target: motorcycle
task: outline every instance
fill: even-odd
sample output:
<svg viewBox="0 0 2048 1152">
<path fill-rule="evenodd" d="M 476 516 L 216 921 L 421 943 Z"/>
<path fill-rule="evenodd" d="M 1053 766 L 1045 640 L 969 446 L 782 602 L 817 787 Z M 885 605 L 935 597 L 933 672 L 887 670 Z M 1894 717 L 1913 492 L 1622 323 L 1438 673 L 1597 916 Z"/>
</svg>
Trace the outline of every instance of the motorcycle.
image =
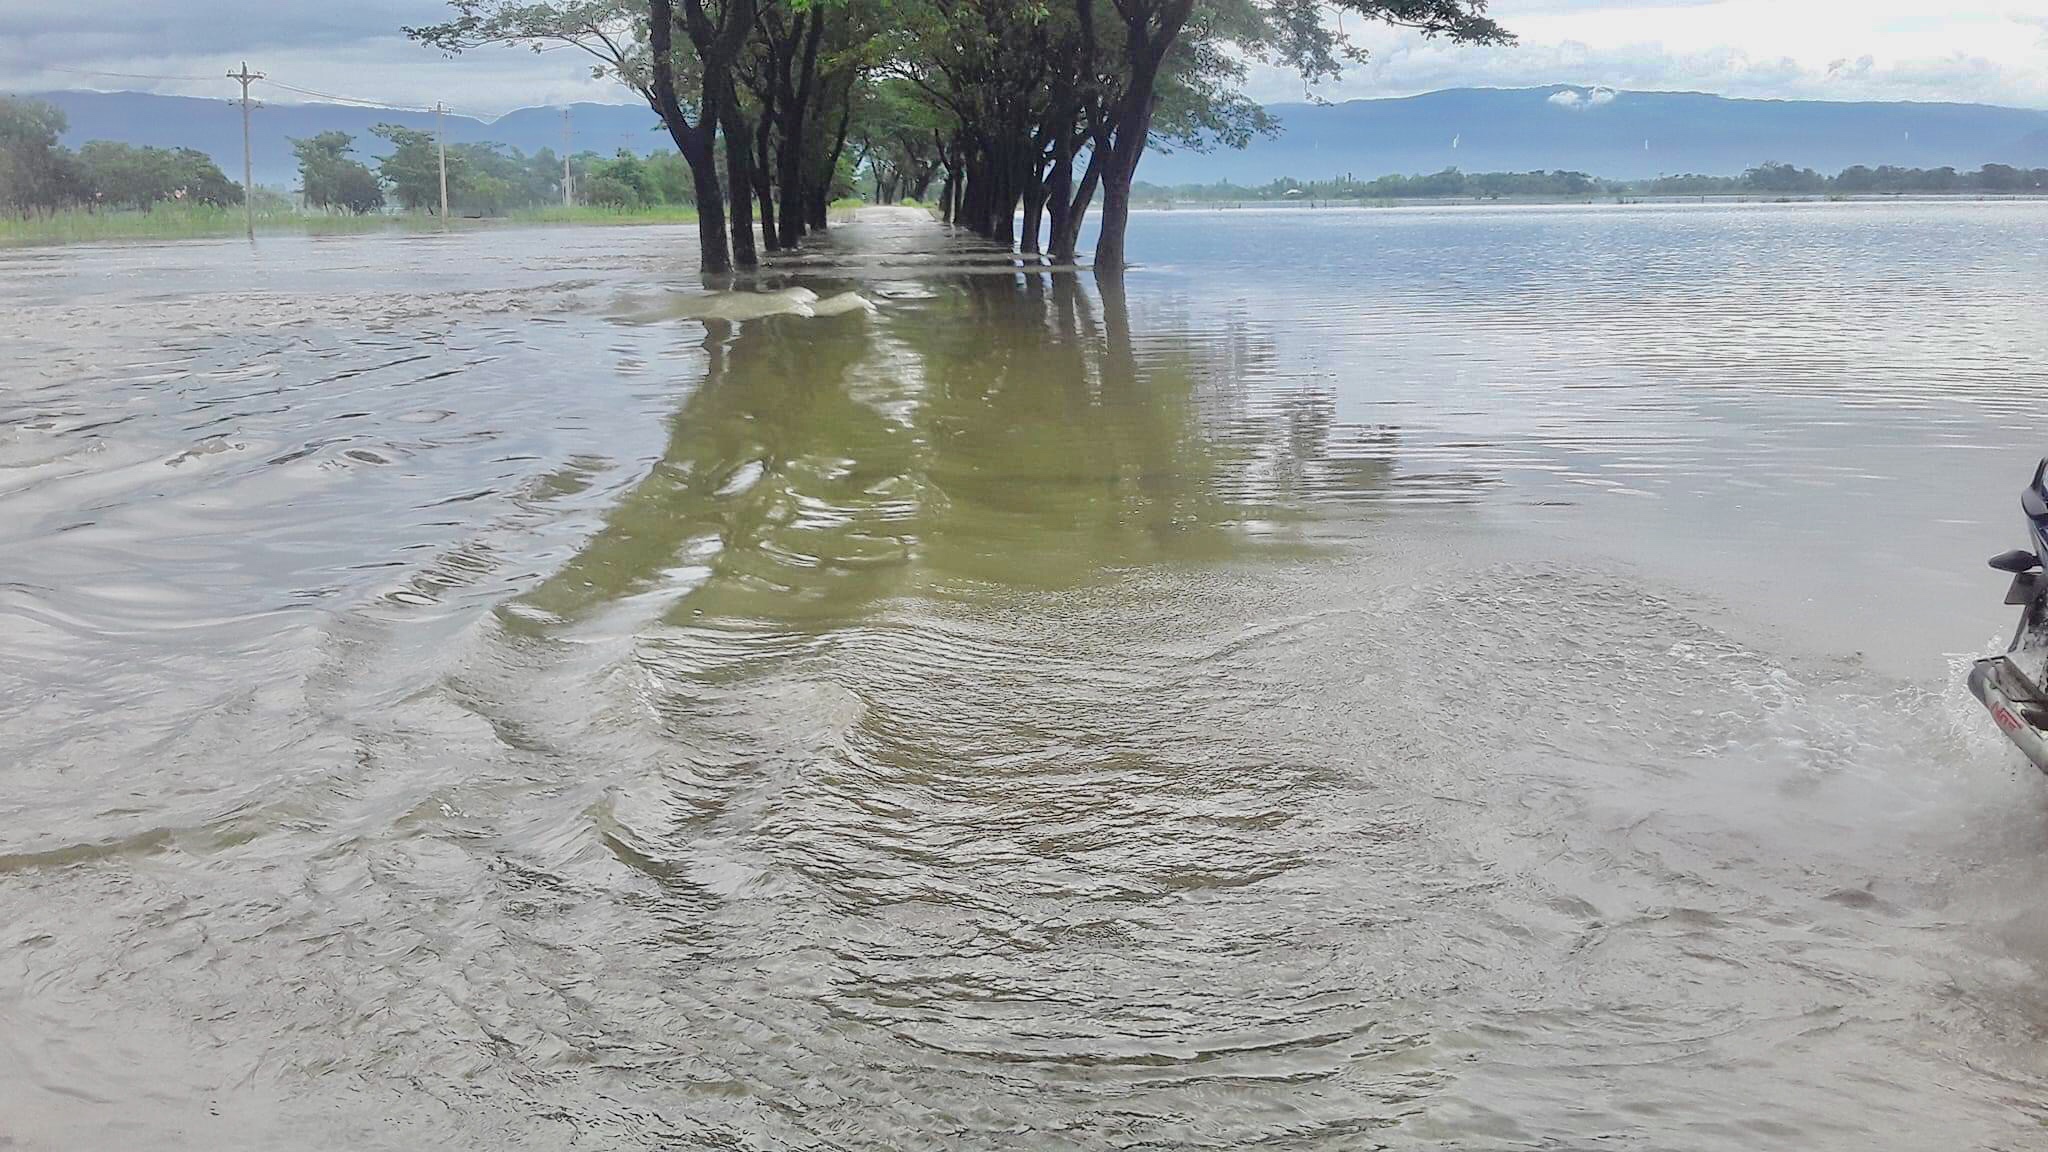
<svg viewBox="0 0 2048 1152">
<path fill-rule="evenodd" d="M 2010 551 L 1989 561 L 1992 567 L 2013 577 L 2004 603 L 2023 608 L 2021 621 L 2008 652 L 1976 662 L 1969 676 L 1970 688 L 2008 738 L 2042 771 L 2048 774 L 2048 693 L 2041 687 L 2048 682 L 2048 569 L 2044 569 L 2044 558 L 2048 558 L 2048 460 L 2043 460 L 2021 501 L 2028 522 L 2034 549 Z"/>
</svg>

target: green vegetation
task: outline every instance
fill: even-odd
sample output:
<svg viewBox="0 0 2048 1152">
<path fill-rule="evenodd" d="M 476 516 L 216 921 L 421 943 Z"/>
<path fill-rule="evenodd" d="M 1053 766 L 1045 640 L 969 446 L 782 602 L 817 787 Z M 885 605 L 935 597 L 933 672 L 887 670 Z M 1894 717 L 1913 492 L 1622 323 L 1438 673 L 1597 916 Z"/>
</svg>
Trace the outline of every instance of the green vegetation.
<svg viewBox="0 0 2048 1152">
<path fill-rule="evenodd" d="M 242 189 L 229 182 L 210 158 L 192 149 L 139 148 L 108 141 L 90 141 L 75 153 L 57 143 L 67 124 L 60 110 L 40 102 L 0 96 L 0 201 L 16 216 L 55 212 L 69 207 L 128 208 L 147 213 L 160 204 L 221 207 L 242 204 Z"/>
<path fill-rule="evenodd" d="M 537 206 L 518 209 L 507 215 L 511 222 L 525 224 L 568 224 L 591 225 L 624 224 L 680 224 L 697 222 L 697 213 L 694 206 L 662 204 L 627 206 L 581 203 L 572 207 L 559 204 Z"/>
<path fill-rule="evenodd" d="M 1227 183 L 1172 186 L 1136 184 L 1133 194 L 1146 203 L 1210 203 L 1428 200 L 1435 199 L 1569 199 L 1726 196 L 1761 197 L 1935 194 L 2048 195 L 2048 169 L 2020 169 L 1992 163 L 1974 172 L 1959 172 L 1952 168 L 1924 169 L 1852 167 L 1833 177 L 1789 165 L 1766 163 L 1737 176 L 1685 175 L 1619 182 L 1570 171 L 1465 174 L 1454 168 L 1427 175 L 1385 176 L 1369 181 L 1340 180 L 1307 182 L 1284 178 L 1254 188 Z"/>
<path fill-rule="evenodd" d="M 246 224 L 242 208 L 198 203 L 159 204 L 150 211 L 108 209 L 76 206 L 22 215 L 0 213 L 0 245 L 43 244 L 138 240 L 171 240 L 243 234 Z M 295 211 L 280 199 L 277 205 L 259 208 L 254 221 L 259 231 L 312 233 L 316 234 L 373 231 L 382 229 L 439 227 L 438 221 L 422 216 Z"/>
<path fill-rule="evenodd" d="M 150 212 L 73 207 L 24 215 L 0 214 L 0 246 L 127 241 L 158 241 L 242 235 L 246 225 L 241 208 L 186 203 L 159 205 Z M 377 212 L 360 214 L 340 208 L 320 211 L 296 209 L 282 197 L 259 190 L 259 205 L 254 224 L 260 233 L 342 234 L 394 230 L 439 230 L 443 225 L 437 216 L 424 212 Z M 583 204 L 571 207 L 555 204 L 514 209 L 494 219 L 509 225 L 626 225 L 695 224 L 696 210 L 688 205 L 650 205 L 628 208 Z M 458 218 L 451 223 L 464 227 L 487 226 L 494 221 Z"/>
<path fill-rule="evenodd" d="M 354 138 L 346 132 L 328 131 L 307 139 L 293 140 L 294 151 L 300 163 L 302 190 L 307 205 L 312 208 L 341 210 L 358 215 L 380 210 L 385 204 L 384 192 L 378 177 L 366 165 L 350 157 Z"/>
</svg>

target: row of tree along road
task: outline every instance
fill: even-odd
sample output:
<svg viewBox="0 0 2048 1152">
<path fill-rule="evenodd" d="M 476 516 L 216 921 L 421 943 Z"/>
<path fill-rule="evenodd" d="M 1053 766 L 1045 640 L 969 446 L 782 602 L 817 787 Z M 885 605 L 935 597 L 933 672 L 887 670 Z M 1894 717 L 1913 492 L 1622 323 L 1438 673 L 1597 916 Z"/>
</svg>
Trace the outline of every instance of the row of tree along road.
<svg viewBox="0 0 2048 1152">
<path fill-rule="evenodd" d="M 1121 270 L 1135 177 L 1146 148 L 1161 140 L 1193 148 L 1240 144 L 1275 126 L 1240 88 L 1253 62 L 1285 65 L 1310 80 L 1329 77 L 1365 55 L 1345 34 L 1345 19 L 1385 22 L 1465 44 L 1508 44 L 1511 36 L 1487 15 L 1484 0 L 575 0 L 452 0 L 450 20 L 406 33 L 454 53 L 495 45 L 572 45 L 594 57 L 598 70 L 636 90 L 656 113 L 690 172 L 705 271 L 720 272 L 757 263 L 756 211 L 763 247 L 792 248 L 824 225 L 833 184 L 854 139 L 882 193 L 917 195 L 936 182 L 945 219 L 1006 245 L 1071 263 L 1089 210 L 1100 211 L 1095 269 Z"/>
</svg>

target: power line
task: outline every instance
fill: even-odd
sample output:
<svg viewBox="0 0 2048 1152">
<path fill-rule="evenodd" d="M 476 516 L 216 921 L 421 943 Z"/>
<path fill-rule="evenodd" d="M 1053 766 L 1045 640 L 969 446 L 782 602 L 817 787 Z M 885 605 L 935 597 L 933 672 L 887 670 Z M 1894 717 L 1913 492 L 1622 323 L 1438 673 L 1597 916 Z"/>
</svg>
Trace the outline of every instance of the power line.
<svg viewBox="0 0 2048 1152">
<path fill-rule="evenodd" d="M 344 104 L 392 110 L 425 113 L 433 111 L 433 109 L 359 98 L 317 91 L 274 80 L 266 81 L 273 87 L 299 94 Z"/>
<path fill-rule="evenodd" d="M 44 64 L 39 70 L 67 74 L 96 77 L 169 81 L 179 81 L 202 82 L 212 80 L 214 77 L 200 76 L 181 76 L 146 74 L 78 69 Z"/>
</svg>

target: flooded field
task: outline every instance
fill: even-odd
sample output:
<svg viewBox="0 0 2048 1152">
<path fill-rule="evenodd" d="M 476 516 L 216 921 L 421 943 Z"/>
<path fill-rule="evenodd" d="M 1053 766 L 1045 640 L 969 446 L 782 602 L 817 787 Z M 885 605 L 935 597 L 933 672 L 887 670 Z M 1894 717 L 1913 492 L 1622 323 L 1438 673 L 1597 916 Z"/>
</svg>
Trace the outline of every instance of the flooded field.
<svg viewBox="0 0 2048 1152">
<path fill-rule="evenodd" d="M 302 1149 L 2039 1148 L 2048 1137 L 2048 793 L 1962 691 L 1961 668 L 2011 626 L 1985 557 L 2021 543 L 2016 494 L 2048 442 L 2048 205 L 1898 205 L 1145 214 L 1122 283 L 1020 268 L 911 214 L 871 211 L 740 295 L 705 293 L 685 229 L 517 230 L 0 252 L 0 1132 L 0 1149 Z"/>
</svg>

